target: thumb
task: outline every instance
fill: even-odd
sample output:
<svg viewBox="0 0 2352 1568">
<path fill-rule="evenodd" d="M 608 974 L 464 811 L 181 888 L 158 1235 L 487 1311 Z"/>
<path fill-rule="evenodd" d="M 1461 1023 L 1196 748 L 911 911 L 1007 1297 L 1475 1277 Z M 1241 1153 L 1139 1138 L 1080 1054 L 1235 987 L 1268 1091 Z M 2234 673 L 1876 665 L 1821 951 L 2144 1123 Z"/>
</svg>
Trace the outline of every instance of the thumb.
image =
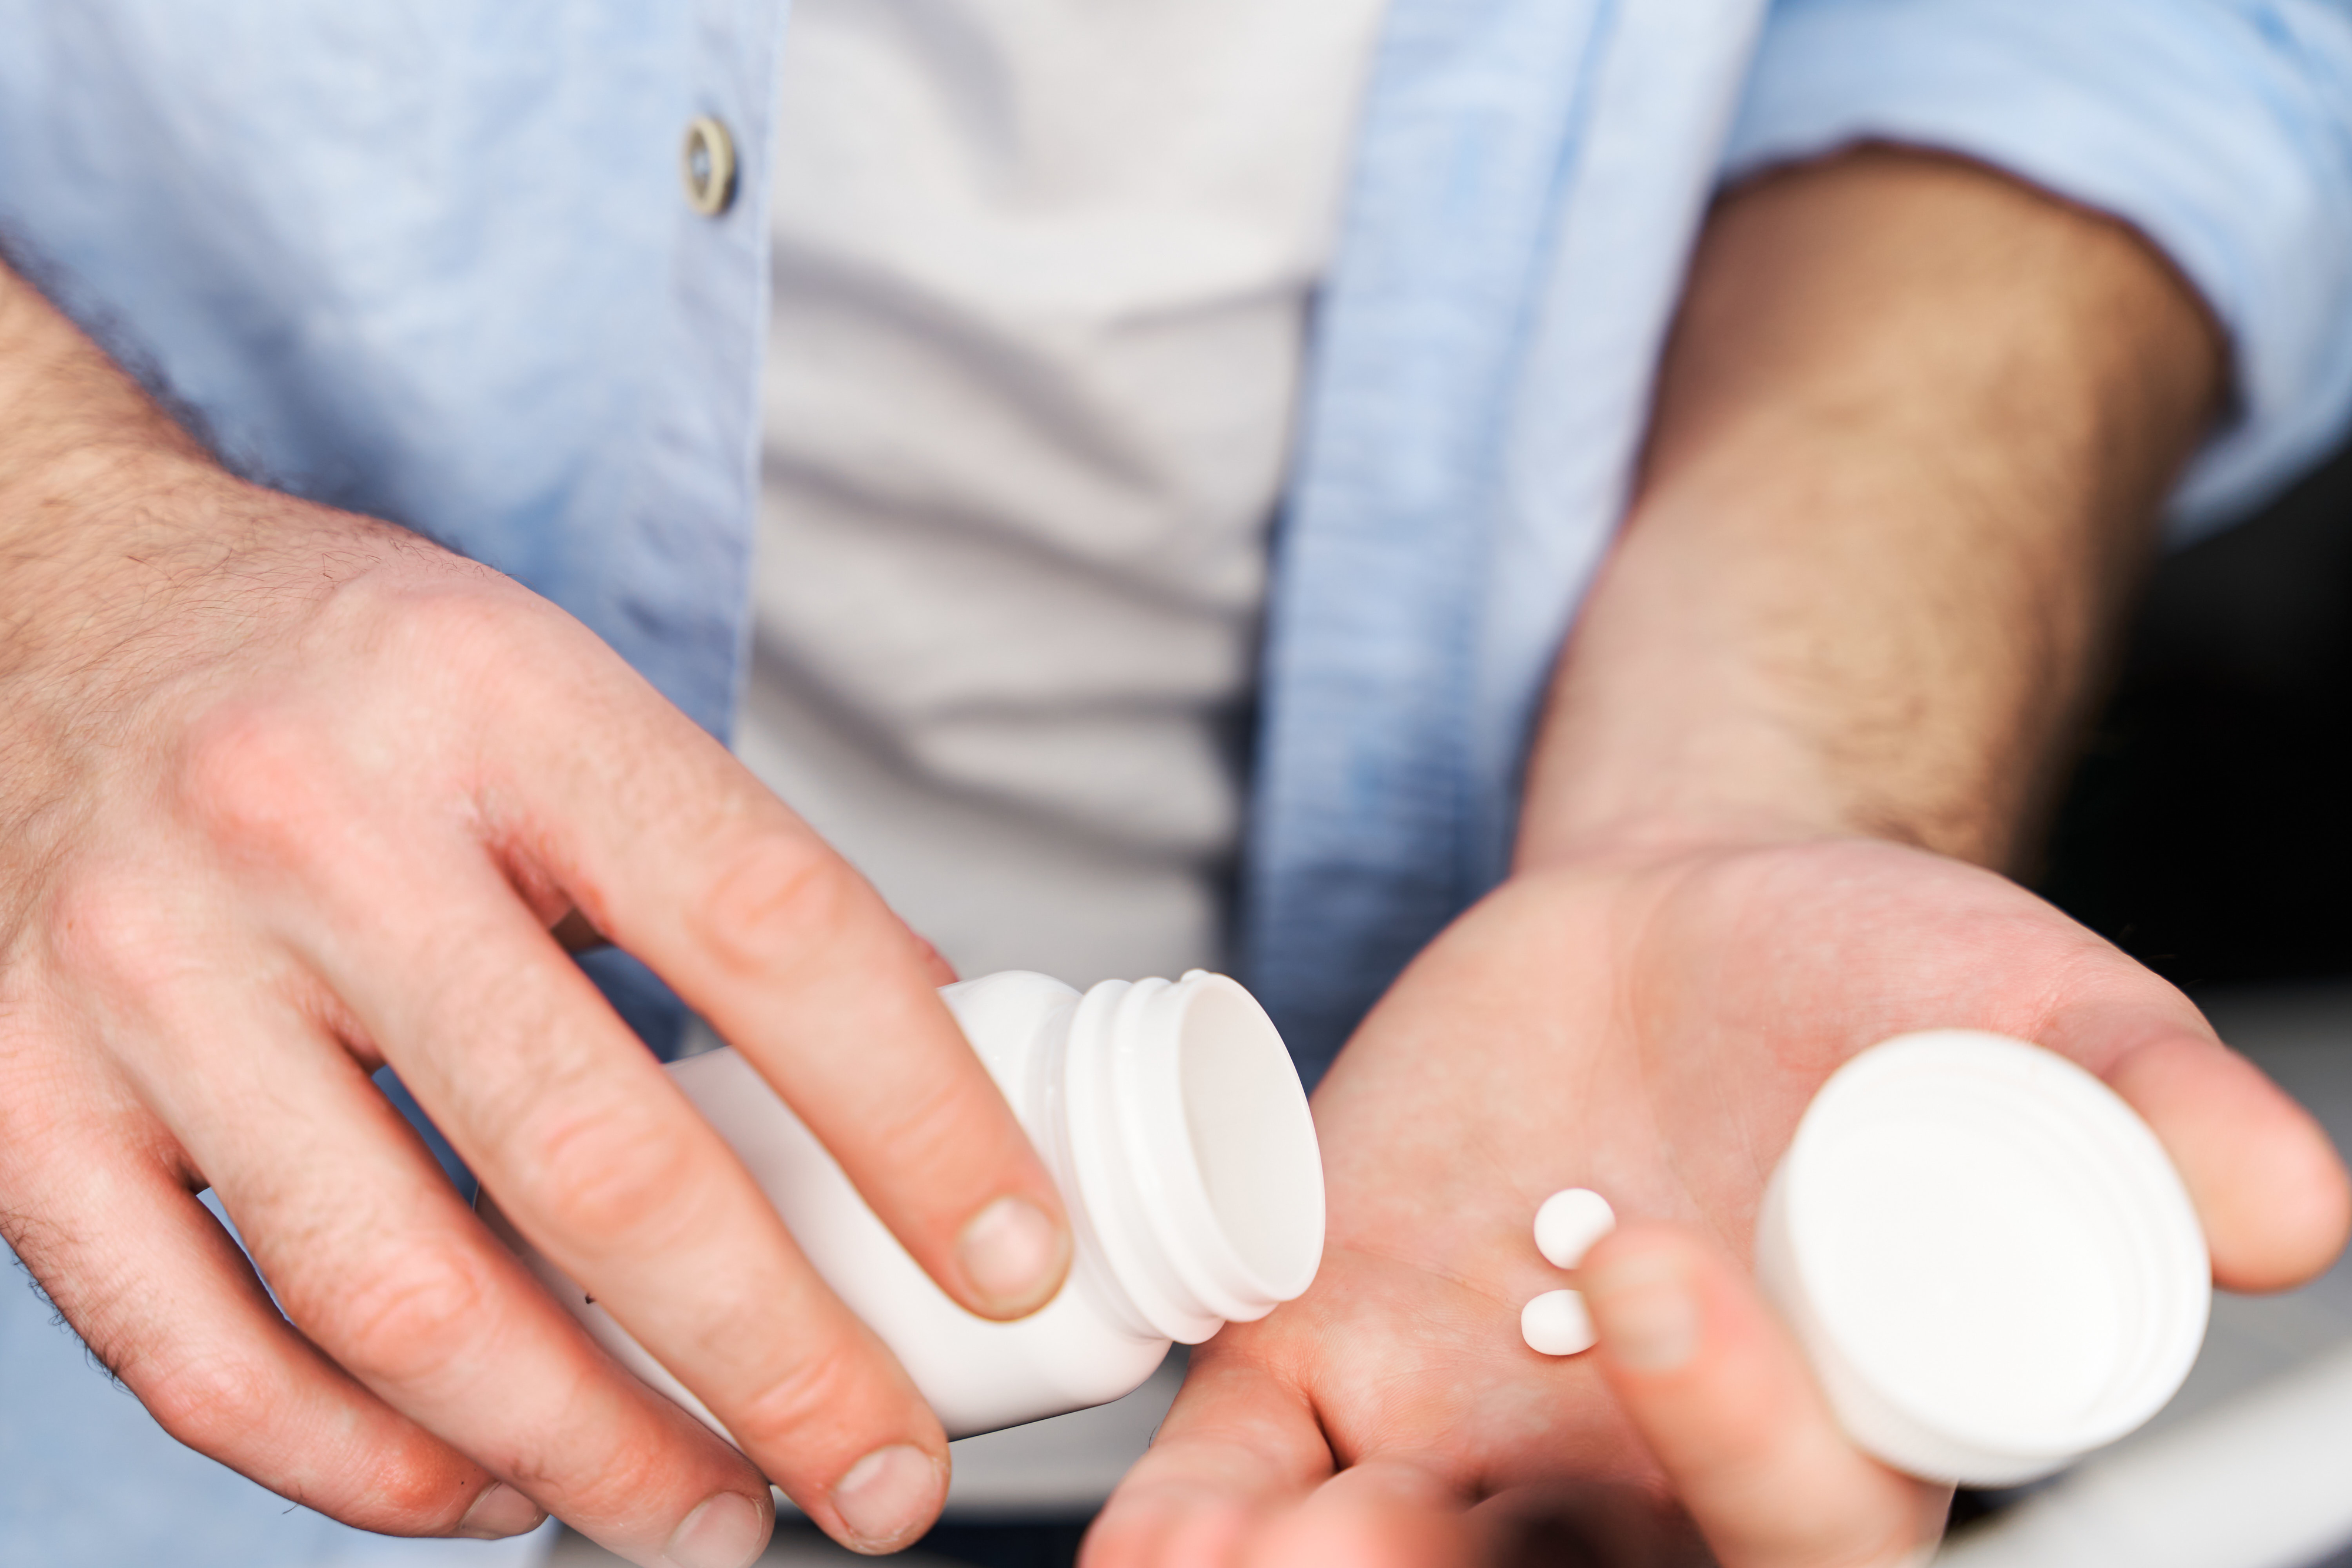
<svg viewBox="0 0 2352 1568">
<path fill-rule="evenodd" d="M 2217 1285 L 2240 1291 L 2273 1291 L 2303 1283 L 2325 1270 L 2342 1250 L 2352 1224 L 2352 1189 L 2342 1160 L 2318 1122 L 2244 1057 L 2228 1048 L 2197 1018 L 2187 1021 L 2165 1012 L 2088 1008 L 2053 1019 L 2045 1042 L 2095 1071 L 2147 1123 L 2177 1166 L 2204 1228 Z"/>
</svg>

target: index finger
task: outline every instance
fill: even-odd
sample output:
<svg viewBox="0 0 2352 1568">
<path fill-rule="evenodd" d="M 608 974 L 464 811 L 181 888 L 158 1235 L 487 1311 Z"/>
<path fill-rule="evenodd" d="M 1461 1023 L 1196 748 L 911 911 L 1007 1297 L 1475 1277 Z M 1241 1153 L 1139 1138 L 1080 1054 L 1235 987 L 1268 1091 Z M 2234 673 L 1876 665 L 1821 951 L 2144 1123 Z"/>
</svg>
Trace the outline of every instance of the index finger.
<svg viewBox="0 0 2352 1568">
<path fill-rule="evenodd" d="M 876 1213 L 949 1296 L 984 1318 L 1011 1319 L 1041 1308 L 1058 1291 L 1072 1255 L 1067 1221 L 1054 1183 L 989 1074 L 937 995 L 930 955 L 858 873 L 714 740 L 649 691 L 615 718 L 602 745 L 583 747 L 571 732 L 526 735 L 490 785 L 512 852 L 557 885 L 593 926 L 655 969 L 759 1070 L 837 1160 Z M 609 692 L 580 711 L 614 711 Z"/>
</svg>

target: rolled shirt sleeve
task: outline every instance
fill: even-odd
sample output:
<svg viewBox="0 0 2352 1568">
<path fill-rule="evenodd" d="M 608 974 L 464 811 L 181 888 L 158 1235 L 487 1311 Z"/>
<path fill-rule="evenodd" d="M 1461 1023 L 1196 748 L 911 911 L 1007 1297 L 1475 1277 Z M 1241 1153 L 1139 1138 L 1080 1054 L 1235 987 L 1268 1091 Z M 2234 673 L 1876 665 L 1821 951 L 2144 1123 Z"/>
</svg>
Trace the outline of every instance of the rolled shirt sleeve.
<svg viewBox="0 0 2352 1568">
<path fill-rule="evenodd" d="M 2233 405 L 2175 491 L 2175 526 L 2189 535 L 2242 515 L 2324 454 L 2352 420 L 2352 0 L 1777 0 L 1727 154 L 1728 178 L 1873 139 L 1969 155 L 2137 226 L 2200 291 L 2231 338 L 2234 361 Z"/>
</svg>

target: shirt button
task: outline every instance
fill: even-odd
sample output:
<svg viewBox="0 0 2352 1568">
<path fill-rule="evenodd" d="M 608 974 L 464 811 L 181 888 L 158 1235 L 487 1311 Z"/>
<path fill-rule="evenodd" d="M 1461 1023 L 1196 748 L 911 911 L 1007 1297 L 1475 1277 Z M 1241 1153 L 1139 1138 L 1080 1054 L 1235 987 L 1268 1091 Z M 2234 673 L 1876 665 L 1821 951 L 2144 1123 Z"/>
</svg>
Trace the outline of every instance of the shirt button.
<svg viewBox="0 0 2352 1568">
<path fill-rule="evenodd" d="M 736 192 L 737 170 L 735 152 L 730 132 L 721 120 L 708 115 L 698 115 L 688 123 L 682 149 L 681 173 L 688 201 L 696 212 L 711 218 L 724 214 L 730 206 Z"/>
</svg>

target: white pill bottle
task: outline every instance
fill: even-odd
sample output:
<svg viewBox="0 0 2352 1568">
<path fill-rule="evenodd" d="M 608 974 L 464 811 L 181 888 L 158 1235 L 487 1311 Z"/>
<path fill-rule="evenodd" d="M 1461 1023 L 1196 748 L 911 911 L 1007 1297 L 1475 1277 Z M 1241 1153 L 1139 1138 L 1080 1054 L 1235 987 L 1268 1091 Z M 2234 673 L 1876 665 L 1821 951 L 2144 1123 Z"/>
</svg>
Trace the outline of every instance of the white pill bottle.
<svg viewBox="0 0 2352 1568">
<path fill-rule="evenodd" d="M 1232 978 L 1195 970 L 1178 980 L 1104 981 L 1084 994 L 1043 975 L 1012 970 L 950 986 L 940 993 L 1046 1164 L 1072 1218 L 1076 1253 L 1066 1284 L 1045 1308 L 1016 1322 L 991 1322 L 962 1310 L 935 1285 L 864 1203 L 836 1163 L 747 1061 L 727 1048 L 671 1064 L 673 1080 L 741 1158 L 821 1276 L 896 1354 L 953 1438 L 1109 1402 L 1140 1385 L 1175 1342 L 1202 1343 L 1226 1322 L 1252 1321 L 1306 1291 L 1320 1261 L 1326 1217 L 1319 1151 L 1302 1084 L 1276 1030 L 1255 998 Z M 593 1337 L 635 1375 L 727 1437 L 710 1412 L 596 1303 L 523 1239 L 485 1194 L 483 1218 Z"/>
</svg>

